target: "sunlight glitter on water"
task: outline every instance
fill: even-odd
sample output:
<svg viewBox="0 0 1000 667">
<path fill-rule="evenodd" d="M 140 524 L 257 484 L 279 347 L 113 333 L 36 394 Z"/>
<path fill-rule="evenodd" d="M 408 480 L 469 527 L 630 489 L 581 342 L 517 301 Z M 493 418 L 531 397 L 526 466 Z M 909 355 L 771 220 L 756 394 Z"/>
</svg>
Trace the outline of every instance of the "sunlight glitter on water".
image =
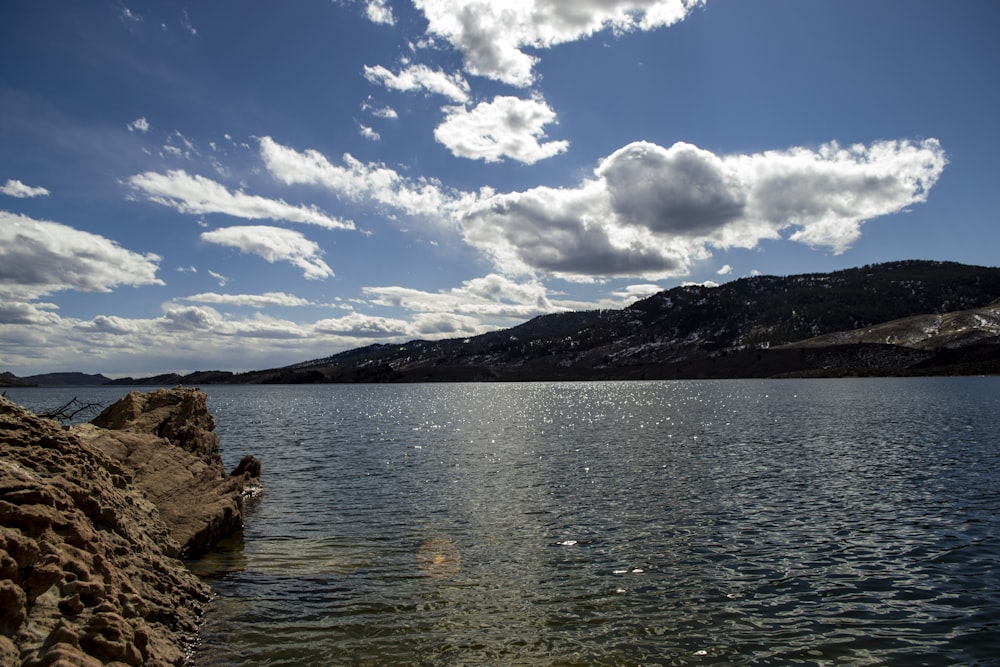
<svg viewBox="0 0 1000 667">
<path fill-rule="evenodd" d="M 207 616 L 197 665 L 442 665 L 828 664 L 991 664 L 1000 633 L 1000 378 L 940 379 L 555 384 L 274 387 L 207 387 L 225 457 L 234 462 L 250 451 L 263 460 L 265 492 L 249 506 L 245 534 L 195 565 L 219 595 Z"/>
</svg>

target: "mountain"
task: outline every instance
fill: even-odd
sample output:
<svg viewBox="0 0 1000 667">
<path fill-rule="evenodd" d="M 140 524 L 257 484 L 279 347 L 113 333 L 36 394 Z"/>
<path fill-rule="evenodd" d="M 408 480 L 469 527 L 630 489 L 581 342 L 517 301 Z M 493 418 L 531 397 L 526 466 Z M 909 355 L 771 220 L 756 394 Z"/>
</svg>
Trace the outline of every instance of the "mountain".
<svg viewBox="0 0 1000 667">
<path fill-rule="evenodd" d="M 9 372 L 0 373 L 0 387 L 22 387 L 35 386 L 34 384 L 16 376 Z"/>
<path fill-rule="evenodd" d="M 791 344 L 796 347 L 821 347 L 850 344 L 882 344 L 908 347 L 922 350 L 955 349 L 984 344 L 1000 344 L 1000 299 L 987 307 L 947 313 L 922 315 L 904 318 L 849 331 L 827 334 Z"/>
<path fill-rule="evenodd" d="M 126 386 L 133 385 L 168 386 L 183 385 L 222 384 L 230 383 L 235 376 L 232 372 L 224 371 L 198 371 L 185 375 L 171 373 L 138 379 L 132 377 L 128 377 L 107 381 L 108 385 L 122 385 Z"/>
<path fill-rule="evenodd" d="M 749 277 L 714 287 L 692 285 L 672 288 L 622 309 L 544 315 L 516 327 L 469 338 L 374 345 L 288 367 L 237 375 L 232 381 L 260 383 L 358 382 L 763 377 L 794 375 L 881 374 L 1000 372 L 1000 348 L 987 327 L 980 333 L 955 337 L 951 347 L 930 343 L 923 348 L 910 346 L 913 336 L 895 344 L 873 339 L 814 340 L 816 336 L 857 329 L 915 316 L 944 319 L 943 314 L 984 308 L 1000 298 L 1000 268 L 912 260 L 875 265 L 824 274 Z M 989 320 L 985 312 L 951 316 L 955 322 Z"/>
<path fill-rule="evenodd" d="M 34 375 L 21 378 L 26 382 L 38 386 L 90 386 L 107 384 L 110 380 L 105 376 L 98 374 L 87 374 L 76 372 L 63 372 L 61 373 L 54 373 Z"/>
<path fill-rule="evenodd" d="M 663 291 L 623 309 L 557 313 L 541 316 L 514 327 L 467 338 L 372 345 L 286 367 L 237 374 L 219 370 L 115 380 L 113 384 L 154 384 L 390 382 L 715 378 L 860 375 L 1000 374 L 1000 268 L 969 266 L 955 263 L 911 260 L 872 265 L 829 273 L 748 277 L 718 286 L 686 285 Z"/>
</svg>

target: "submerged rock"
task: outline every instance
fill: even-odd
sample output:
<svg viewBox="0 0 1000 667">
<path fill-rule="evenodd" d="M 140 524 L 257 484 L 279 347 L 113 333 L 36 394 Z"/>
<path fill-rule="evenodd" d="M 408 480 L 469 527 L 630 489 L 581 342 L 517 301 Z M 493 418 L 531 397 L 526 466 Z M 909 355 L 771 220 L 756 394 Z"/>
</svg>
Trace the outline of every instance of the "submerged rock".
<svg viewBox="0 0 1000 667">
<path fill-rule="evenodd" d="M 258 486 L 259 464 L 254 458 L 241 465 L 238 476 L 225 474 L 218 451 L 218 438 L 202 392 L 188 388 L 131 394 L 109 408 L 92 423 L 66 430 L 54 421 L 42 419 L 0 396 L 0 665 L 184 664 L 186 645 L 193 639 L 203 607 L 212 594 L 210 590 L 177 557 L 201 554 L 218 538 L 242 525 L 244 493 Z"/>
</svg>

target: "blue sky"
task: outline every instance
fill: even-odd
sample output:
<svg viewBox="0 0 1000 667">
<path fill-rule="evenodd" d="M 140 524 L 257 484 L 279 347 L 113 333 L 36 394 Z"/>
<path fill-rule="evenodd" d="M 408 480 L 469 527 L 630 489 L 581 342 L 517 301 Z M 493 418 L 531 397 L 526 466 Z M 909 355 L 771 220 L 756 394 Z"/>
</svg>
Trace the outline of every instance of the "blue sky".
<svg viewBox="0 0 1000 667">
<path fill-rule="evenodd" d="M 1000 134 L 997 124 L 1000 5 L 991 1 L 841 0 L 307 0 L 291 3 L 221 0 L 209 3 L 15 0 L 0 8 L 0 330 L 0 368 L 21 375 L 66 370 L 133 376 L 201 369 L 251 370 L 289 364 L 376 342 L 469 336 L 561 310 L 616 308 L 679 283 L 721 283 L 757 273 L 783 275 L 913 258 L 996 266 L 999 241 L 993 193 Z"/>
</svg>

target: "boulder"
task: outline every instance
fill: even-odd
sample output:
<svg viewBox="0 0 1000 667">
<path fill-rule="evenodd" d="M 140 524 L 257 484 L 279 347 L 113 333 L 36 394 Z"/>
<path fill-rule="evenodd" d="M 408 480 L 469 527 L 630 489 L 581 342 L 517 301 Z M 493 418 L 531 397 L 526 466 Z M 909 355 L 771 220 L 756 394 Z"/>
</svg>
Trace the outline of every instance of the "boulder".
<svg viewBox="0 0 1000 667">
<path fill-rule="evenodd" d="M 246 457 L 231 475 L 225 472 L 219 452 L 219 443 L 204 391 L 179 387 L 148 392 L 132 392 L 107 408 L 88 424 L 76 426 L 73 430 L 81 438 L 99 449 L 129 472 L 132 481 L 157 507 L 177 546 L 177 554 L 184 559 L 202 556 L 218 539 L 243 526 L 244 497 L 256 494 L 259 489 L 260 464 L 252 457 Z"/>
</svg>

